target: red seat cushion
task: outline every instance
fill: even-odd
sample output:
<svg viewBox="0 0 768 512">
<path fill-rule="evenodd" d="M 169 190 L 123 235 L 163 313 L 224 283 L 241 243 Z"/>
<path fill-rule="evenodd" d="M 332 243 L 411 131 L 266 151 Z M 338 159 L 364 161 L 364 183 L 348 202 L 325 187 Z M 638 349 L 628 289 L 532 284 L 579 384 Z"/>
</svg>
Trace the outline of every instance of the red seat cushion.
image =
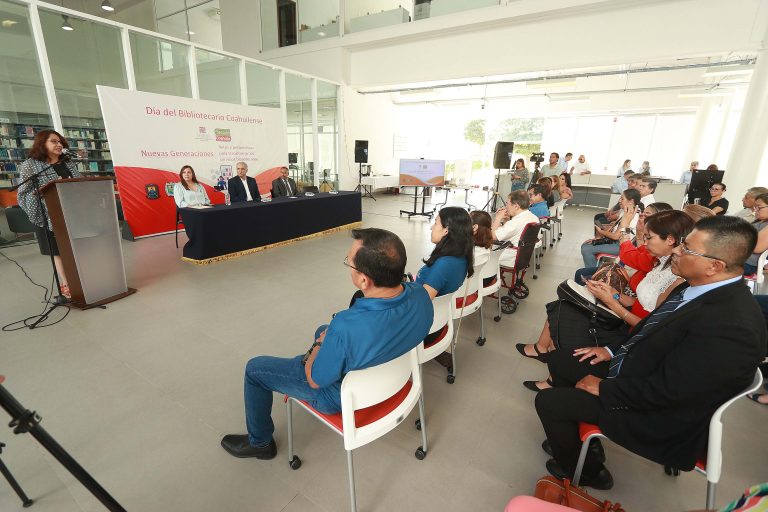
<svg viewBox="0 0 768 512">
<path fill-rule="evenodd" d="M 426 339 L 425 337 L 425 343 L 424 348 L 428 348 L 436 344 L 445 338 L 448 331 L 448 323 L 438 331 L 434 333 L 430 333 Z M 429 338 L 436 334 L 433 340 Z"/>
<path fill-rule="evenodd" d="M 401 390 L 387 400 L 363 409 L 355 410 L 355 424 L 357 428 L 363 427 L 372 423 L 382 418 L 391 412 L 405 400 L 412 386 L 412 381 L 408 380 Z M 322 418 L 337 430 L 343 432 L 342 413 L 330 414 L 325 414 L 316 410 L 305 401 L 299 401 L 306 407 Z"/>
<path fill-rule="evenodd" d="M 602 434 L 601 429 L 597 425 L 581 422 L 579 424 L 579 435 L 582 442 L 583 442 L 591 435 L 598 434 Z"/>
<path fill-rule="evenodd" d="M 697 468 L 705 473 L 706 473 L 706 460 L 702 459 L 696 462 L 696 468 Z"/>
<path fill-rule="evenodd" d="M 752 280 L 756 280 L 756 274 L 757 276 L 756 272 L 755 274 L 744 275 L 743 278 L 745 279 Z"/>
<path fill-rule="evenodd" d="M 464 303 L 464 298 L 462 297 L 456 299 L 456 308 L 462 308 L 462 306 L 466 307 L 470 305 L 475 302 L 478 298 L 478 292 L 474 292 L 466 297 L 467 300 L 465 306 Z"/>
</svg>

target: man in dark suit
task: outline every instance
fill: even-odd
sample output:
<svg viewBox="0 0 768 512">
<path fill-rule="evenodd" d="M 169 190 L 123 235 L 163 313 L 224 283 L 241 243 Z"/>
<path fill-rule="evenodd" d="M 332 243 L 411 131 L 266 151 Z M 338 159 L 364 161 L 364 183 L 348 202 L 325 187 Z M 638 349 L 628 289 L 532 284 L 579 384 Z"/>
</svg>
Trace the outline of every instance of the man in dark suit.
<svg viewBox="0 0 768 512">
<path fill-rule="evenodd" d="M 281 176 L 272 182 L 272 198 L 290 196 L 297 196 L 299 193 L 298 188 L 294 180 L 289 177 L 289 172 L 287 167 L 281 167 Z"/>
<path fill-rule="evenodd" d="M 238 162 L 236 165 L 237 176 L 233 177 L 228 180 L 228 188 L 231 203 L 252 201 L 257 202 L 261 201 L 259 190 L 255 179 L 247 176 L 248 167 L 245 162 Z"/>
<path fill-rule="evenodd" d="M 742 219 L 721 216 L 703 219 L 675 250 L 672 257 L 672 271 L 688 281 L 671 292 L 667 300 L 636 326 L 624 342 L 613 346 L 550 352 L 549 364 L 554 387 L 540 392 L 536 399 L 536 408 L 547 437 L 543 448 L 553 456 L 546 464 L 548 471 L 559 478 L 572 478 L 581 445 L 578 429 L 578 422 L 597 424 L 608 438 L 629 450 L 655 462 L 683 470 L 691 470 L 706 450 L 709 421 L 715 410 L 750 384 L 765 354 L 768 336 L 761 310 L 742 280 L 743 264 L 756 245 L 757 234 L 754 228 Z M 607 490 L 613 486 L 612 476 L 603 465 L 604 455 L 590 449 L 583 469 L 582 484 Z"/>
</svg>

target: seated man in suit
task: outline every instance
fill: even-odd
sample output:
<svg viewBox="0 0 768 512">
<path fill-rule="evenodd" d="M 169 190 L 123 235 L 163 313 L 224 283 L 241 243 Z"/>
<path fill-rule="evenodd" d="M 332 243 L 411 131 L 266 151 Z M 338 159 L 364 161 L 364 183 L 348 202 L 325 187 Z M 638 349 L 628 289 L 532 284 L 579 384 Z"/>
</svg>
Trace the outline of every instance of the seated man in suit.
<svg viewBox="0 0 768 512">
<path fill-rule="evenodd" d="M 403 243 L 395 233 L 380 229 L 371 228 L 352 230 L 353 243 L 343 263 L 349 268 L 352 282 L 364 295 L 348 309 L 337 313 L 328 325 L 317 329 L 314 342 L 307 354 L 291 358 L 255 357 L 248 362 L 245 371 L 245 403 L 247 435 L 229 434 L 220 441 L 224 449 L 233 456 L 271 459 L 277 454 L 273 437 L 274 427 L 271 415 L 274 390 L 307 401 L 321 413 L 333 414 L 341 411 L 340 385 L 348 372 L 383 364 L 408 352 L 421 343 L 431 327 L 433 316 L 432 300 L 424 287 L 418 283 L 402 282 L 406 261 L 406 251 Z"/>
<path fill-rule="evenodd" d="M 543 448 L 554 457 L 546 463 L 547 471 L 560 478 L 572 478 L 581 446 L 578 422 L 597 424 L 608 438 L 629 450 L 662 465 L 689 471 L 706 451 L 709 420 L 716 409 L 750 384 L 758 366 L 765 356 L 767 339 L 766 326 L 761 310 L 742 280 L 742 266 L 756 244 L 757 234 L 754 228 L 742 219 L 721 216 L 702 219 L 672 254 L 672 272 L 688 281 L 672 291 L 666 301 L 635 327 L 622 344 L 577 349 L 571 353 L 561 350 L 550 352 L 548 364 L 553 378 L 553 388 L 541 391 L 536 397 L 536 409 L 547 437 Z M 582 484 L 601 489 L 611 489 L 614 480 L 603 465 L 604 455 L 590 448 L 583 470 Z"/>
<path fill-rule="evenodd" d="M 294 180 L 289 177 L 289 172 L 287 167 L 281 167 L 281 176 L 273 181 L 271 192 L 273 198 L 288 196 L 298 196 L 299 192 L 298 188 Z"/>
<path fill-rule="evenodd" d="M 228 180 L 228 188 L 231 203 L 252 201 L 259 202 L 261 201 L 259 190 L 255 179 L 247 176 L 248 167 L 245 162 L 238 162 L 236 165 L 237 176 L 233 177 Z"/>
</svg>

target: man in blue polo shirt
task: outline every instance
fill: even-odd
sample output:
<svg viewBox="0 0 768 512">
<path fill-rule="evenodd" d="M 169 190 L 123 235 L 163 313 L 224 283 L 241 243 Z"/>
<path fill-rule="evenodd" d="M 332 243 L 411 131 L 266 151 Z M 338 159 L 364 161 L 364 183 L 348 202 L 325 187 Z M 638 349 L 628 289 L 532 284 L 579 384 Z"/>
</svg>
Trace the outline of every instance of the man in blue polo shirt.
<svg viewBox="0 0 768 512">
<path fill-rule="evenodd" d="M 539 218 L 546 217 L 550 215 L 549 209 L 547 205 L 545 197 L 544 199 L 545 189 L 543 185 L 535 184 L 530 186 L 528 190 L 529 200 L 529 206 L 528 210 Z"/>
<path fill-rule="evenodd" d="M 227 452 L 236 457 L 274 458 L 278 450 L 273 438 L 274 426 L 271 416 L 273 391 L 306 401 L 321 413 L 331 414 L 341 412 L 340 386 L 347 372 L 379 365 L 392 360 L 413 349 L 426 337 L 433 321 L 432 302 L 424 287 L 418 284 L 401 282 L 407 260 L 404 244 L 393 232 L 370 228 L 352 231 L 353 243 L 343 263 L 350 268 L 352 282 L 364 294 L 348 309 L 337 313 L 329 325 L 319 327 L 315 334 L 315 341 L 306 355 L 287 358 L 263 356 L 251 359 L 246 366 L 244 391 L 247 433 L 225 435 L 220 444 Z"/>
</svg>

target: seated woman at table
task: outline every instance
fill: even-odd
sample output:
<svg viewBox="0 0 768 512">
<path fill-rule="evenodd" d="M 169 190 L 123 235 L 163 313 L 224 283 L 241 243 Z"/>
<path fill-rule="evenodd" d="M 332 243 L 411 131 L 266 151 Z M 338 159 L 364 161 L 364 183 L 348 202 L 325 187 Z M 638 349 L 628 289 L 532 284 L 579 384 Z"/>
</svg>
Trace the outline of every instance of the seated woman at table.
<svg viewBox="0 0 768 512">
<path fill-rule="evenodd" d="M 174 200 L 178 208 L 191 206 L 204 205 L 210 205 L 211 203 L 203 186 L 196 178 L 195 172 L 191 166 L 185 164 L 179 173 L 180 181 L 174 185 Z"/>
</svg>

